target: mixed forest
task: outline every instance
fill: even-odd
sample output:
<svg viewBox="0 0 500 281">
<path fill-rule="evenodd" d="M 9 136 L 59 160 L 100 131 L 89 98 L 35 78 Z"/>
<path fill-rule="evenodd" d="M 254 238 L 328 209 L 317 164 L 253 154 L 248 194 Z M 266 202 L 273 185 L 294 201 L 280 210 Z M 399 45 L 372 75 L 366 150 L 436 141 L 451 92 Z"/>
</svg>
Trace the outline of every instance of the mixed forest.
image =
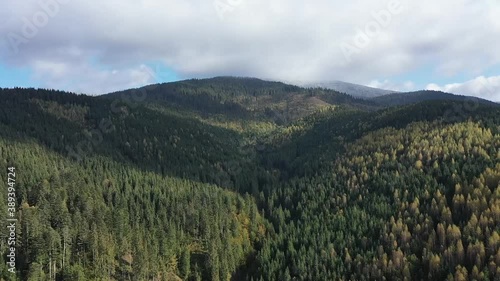
<svg viewBox="0 0 500 281">
<path fill-rule="evenodd" d="M 8 218 L 8 170 L 15 167 L 16 271 L 10 273 L 7 261 L 9 228 L 2 227 L 0 242 L 2 257 L 0 280 L 242 280 L 246 281 L 333 280 L 500 280 L 500 105 L 487 101 L 435 92 L 397 94 L 371 99 L 360 99 L 328 89 L 300 87 L 250 78 L 220 77 L 155 85 L 95 97 L 45 89 L 0 89 L 0 143 L 1 213 Z"/>
</svg>

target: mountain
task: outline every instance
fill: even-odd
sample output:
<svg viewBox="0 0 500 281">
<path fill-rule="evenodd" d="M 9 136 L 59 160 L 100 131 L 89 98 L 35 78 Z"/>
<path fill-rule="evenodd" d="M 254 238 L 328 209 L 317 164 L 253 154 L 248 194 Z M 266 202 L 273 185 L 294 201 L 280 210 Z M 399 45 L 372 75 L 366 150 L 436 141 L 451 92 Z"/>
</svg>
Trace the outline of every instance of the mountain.
<svg viewBox="0 0 500 281">
<path fill-rule="evenodd" d="M 325 82 L 311 83 L 304 85 L 307 87 L 311 87 L 315 88 L 317 87 L 329 89 L 333 90 L 350 95 L 354 97 L 366 99 L 368 98 L 372 98 L 386 95 L 396 93 L 396 91 L 387 90 L 370 87 L 346 82 L 338 81 L 333 81 L 329 82 Z"/>
<path fill-rule="evenodd" d="M 7 257 L 11 250 L 6 239 L 0 246 L 5 254 L 0 265 L 0 279 L 11 280 L 394 280 L 498 280 L 500 274 L 500 106 L 486 102 L 470 104 L 467 98 L 445 94 L 438 101 L 421 97 L 397 106 L 393 98 L 382 102 L 355 98 L 332 90 L 310 89 L 251 78 L 219 77 L 213 79 L 191 80 L 161 84 L 94 97 L 44 89 L 0 89 L 0 164 L 4 172 L 0 176 L 6 187 L 0 189 L 0 197 L 14 200 L 0 200 L 1 210 L 5 213 L 14 205 L 16 221 L 16 274 L 10 273 Z M 1 235 L 5 238 L 12 234 L 4 226 Z"/>
<path fill-rule="evenodd" d="M 234 271 L 251 254 L 266 234 L 269 227 L 260 214 L 254 198 L 237 191 L 241 184 L 248 184 L 243 172 L 250 173 L 254 168 L 242 159 L 252 157 L 239 150 L 245 144 L 241 135 L 233 131 L 204 123 L 189 116 L 180 116 L 173 112 L 160 112 L 132 103 L 119 104 L 111 100 L 56 91 L 37 89 L 0 89 L 0 141 L 2 181 L 7 183 L 7 169 L 12 167 L 14 172 L 9 178 L 15 177 L 16 212 L 19 216 L 16 256 L 16 269 L 19 280 L 149 280 L 156 276 L 170 280 L 191 278 L 205 280 Z M 4 261 L 0 267 L 0 273 L 5 281 L 12 277 Z M 1 209 L 7 213 L 7 200 L 0 200 Z M 2 188 L 0 192 L 7 199 L 7 188 Z M 1 235 L 8 235 L 5 227 Z"/>
<path fill-rule="evenodd" d="M 279 206 L 273 220 L 281 238 L 273 240 L 264 249 L 258 264 L 273 264 L 277 259 L 279 264 L 270 269 L 266 268 L 261 276 L 271 276 L 277 280 L 285 280 L 289 276 L 302 280 L 452 280 L 454 275 L 475 280 L 480 275 L 491 279 L 500 273 L 493 257 L 500 257 L 497 244 L 500 223 L 496 219 L 472 231 L 480 216 L 487 217 L 486 210 L 497 209 L 500 181 L 500 153 L 499 108 L 481 105 L 472 111 L 454 112 L 460 103 L 453 101 L 433 101 L 400 108 L 393 108 L 373 113 L 360 114 L 353 112 L 315 116 L 285 136 L 272 137 L 267 151 L 263 154 L 264 163 L 286 182 L 273 192 L 277 194 L 270 206 Z M 483 261 L 477 265 L 468 253 Z M 286 272 L 280 276 L 274 268 L 283 268 Z M 483 207 L 474 205 L 473 200 L 483 201 Z M 474 249 L 486 249 L 478 255 Z M 484 153 L 474 154 L 481 149 Z"/>
<path fill-rule="evenodd" d="M 386 106 L 396 106 L 409 104 L 432 100 L 450 100 L 466 102 L 473 104 L 477 103 L 495 105 L 495 103 L 484 99 L 473 97 L 457 95 L 452 94 L 438 91 L 426 90 L 419 91 L 404 93 L 395 93 L 369 99 L 373 102 L 379 105 Z"/>
<path fill-rule="evenodd" d="M 136 95 L 143 96 L 143 101 L 152 104 L 159 104 L 184 109 L 188 109 L 199 114 L 207 116 L 211 114 L 222 114 L 229 117 L 237 118 L 241 117 L 256 120 L 264 120 L 281 123 L 288 123 L 306 116 L 320 109 L 341 105 L 361 109 L 375 109 L 379 107 L 374 103 L 332 90 L 316 88 L 303 88 L 278 82 L 266 81 L 254 78 L 234 77 L 216 77 L 209 79 L 194 79 L 176 82 L 152 85 L 146 87 L 113 93 L 104 96 L 105 98 L 130 97 Z"/>
</svg>

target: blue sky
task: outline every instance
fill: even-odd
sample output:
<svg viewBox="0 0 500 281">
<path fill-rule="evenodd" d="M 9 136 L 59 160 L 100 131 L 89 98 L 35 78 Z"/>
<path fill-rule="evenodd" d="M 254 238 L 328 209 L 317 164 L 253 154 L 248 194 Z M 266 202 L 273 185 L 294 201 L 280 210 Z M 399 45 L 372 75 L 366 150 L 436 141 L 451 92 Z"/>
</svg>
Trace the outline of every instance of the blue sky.
<svg viewBox="0 0 500 281">
<path fill-rule="evenodd" d="M 376 80 L 364 84 L 386 88 L 390 88 L 398 90 L 408 90 L 425 89 L 431 80 L 436 83 L 444 85 L 456 83 L 459 81 L 468 81 L 477 78 L 472 74 L 463 71 L 453 76 L 436 76 L 435 65 L 428 64 L 398 75 L 380 77 L 380 80 Z M 34 75 L 34 71 L 28 67 L 9 66 L 4 64 L 0 64 L 0 86 L 5 88 L 18 87 L 45 87 L 44 82 L 39 79 Z M 181 77 L 173 70 L 160 61 L 149 61 L 139 65 L 147 79 L 145 84 L 154 83 L 161 83 L 172 82 L 192 78 L 190 77 Z M 108 65 L 101 63 L 97 58 L 89 58 L 89 64 L 95 71 L 109 72 L 113 72 L 114 68 Z M 493 77 L 500 72 L 500 65 L 486 69 L 484 75 Z M 374 81 L 377 81 L 383 85 L 373 85 Z M 71 83 L 66 83 L 65 87 L 71 88 Z M 405 83 L 412 84 L 405 89 Z M 128 68 L 133 68 L 133 66 L 128 66 Z"/>
<path fill-rule="evenodd" d="M 329 0 L 304 1 L 294 0 L 217 0 L 211 1 L 157 0 L 91 0 L 84 2 L 56 0 L 4 1 L 0 16 L 0 87 L 45 87 L 95 95 L 149 84 L 223 75 L 244 76 L 302 84 L 338 80 L 401 91 L 424 89 L 444 90 L 496 100 L 500 100 L 500 16 L 500 2 L 493 0 L 478 1 L 464 0 L 421 1 L 399 0 L 355 0 L 340 4 Z"/>
<path fill-rule="evenodd" d="M 0 63 L 0 87 L 8 88 L 17 87 L 32 87 L 36 88 L 40 87 L 40 83 L 32 79 L 33 74 L 31 70 L 28 68 L 10 67 Z"/>
</svg>

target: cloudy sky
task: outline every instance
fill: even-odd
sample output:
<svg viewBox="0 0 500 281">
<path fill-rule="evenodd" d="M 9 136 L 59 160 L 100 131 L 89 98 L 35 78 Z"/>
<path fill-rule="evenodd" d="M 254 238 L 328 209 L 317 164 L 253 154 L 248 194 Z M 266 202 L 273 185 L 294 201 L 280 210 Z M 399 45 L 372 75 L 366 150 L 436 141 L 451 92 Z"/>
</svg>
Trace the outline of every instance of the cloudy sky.
<svg viewBox="0 0 500 281">
<path fill-rule="evenodd" d="M 396 90 L 436 89 L 500 101 L 500 2 L 496 0 L 420 0 L 360 0 L 346 1 L 318 0 L 310 1 L 288 0 L 111 0 L 104 1 L 48 0 L 0 0 L 0 87 L 24 86 L 62 89 L 80 93 L 97 94 L 153 83 L 222 75 L 249 76 L 295 83 L 323 82 L 337 80 Z"/>
</svg>

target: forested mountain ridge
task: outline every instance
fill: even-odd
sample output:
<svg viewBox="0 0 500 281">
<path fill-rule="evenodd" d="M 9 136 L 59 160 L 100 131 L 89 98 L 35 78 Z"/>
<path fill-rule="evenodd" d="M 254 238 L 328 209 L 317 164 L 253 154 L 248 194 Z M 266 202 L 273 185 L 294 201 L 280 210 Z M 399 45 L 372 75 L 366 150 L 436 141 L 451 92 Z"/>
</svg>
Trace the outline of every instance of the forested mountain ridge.
<svg viewBox="0 0 500 281">
<path fill-rule="evenodd" d="M 28 89 L 2 90 L 1 135 L 2 166 L 4 171 L 12 165 L 17 171 L 18 240 L 17 277 L 22 280 L 137 280 L 189 278 L 201 280 L 224 278 L 243 264 L 266 232 L 266 223 L 261 217 L 253 198 L 221 188 L 230 184 L 228 168 L 221 165 L 230 163 L 239 155 L 224 146 L 238 148 L 235 134 L 192 121 L 161 115 L 141 107 L 114 112 L 109 109 L 111 105 L 95 98 L 52 91 Z M 144 125 L 147 120 L 170 120 L 166 127 L 171 134 L 164 138 L 161 132 L 155 132 L 155 124 Z M 8 280 L 16 280 L 3 263 L 2 276 Z M 188 155 L 205 155 L 206 159 L 193 159 Z M 128 152 L 141 146 L 137 154 Z M 2 173 L 2 181 L 7 182 L 6 173 Z M 218 138 L 223 136 L 225 140 L 218 144 Z M 2 201 L 2 208 L 6 209 L 7 202 Z M 145 130 L 149 129 L 153 135 L 148 135 Z M 6 198 L 6 189 L 1 189 Z"/>
<path fill-rule="evenodd" d="M 226 117 L 266 120 L 281 124 L 285 124 L 309 115 L 319 109 L 335 106 L 341 104 L 356 108 L 371 110 L 375 109 L 379 106 L 371 102 L 332 90 L 321 88 L 303 88 L 278 82 L 273 82 L 252 78 L 228 77 L 216 77 L 209 79 L 195 79 L 147 86 L 142 88 L 113 93 L 104 96 L 103 98 L 138 97 L 144 102 L 158 103 L 183 109 L 191 109 L 202 115 L 213 114 L 222 114 Z"/>
<path fill-rule="evenodd" d="M 498 107 L 482 105 L 471 107 L 457 102 L 437 101 L 369 113 L 348 112 L 336 115 L 320 114 L 304 124 L 291 125 L 286 135 L 271 138 L 272 149 L 263 156 L 265 163 L 284 174 L 287 181 L 274 194 L 268 204 L 277 209 L 274 221 L 281 233 L 281 240 L 271 240 L 262 251 L 263 265 L 279 258 L 275 252 L 284 254 L 283 262 L 268 269 L 263 280 L 271 279 L 282 280 L 295 277 L 300 280 L 442 280 L 495 280 L 498 276 L 497 262 L 500 257 L 497 244 L 499 224 L 496 214 L 489 218 L 490 212 L 497 212 L 499 206 L 500 156 L 499 148 L 500 116 Z M 490 222 L 480 230 L 476 229 L 483 236 L 475 236 L 470 229 L 480 217 Z M 446 244 L 443 239 L 454 231 L 457 238 L 455 245 Z M 478 258 L 473 247 L 490 249 Z M 481 209 L 475 209 L 473 200 L 487 202 Z M 454 220 L 445 219 L 438 213 L 445 213 Z M 422 222 L 431 223 L 422 231 Z M 467 186 L 467 192 L 462 194 L 463 186 Z M 489 187 L 478 193 L 478 188 Z M 462 208 L 471 208 L 464 213 Z"/>
<path fill-rule="evenodd" d="M 330 89 L 343 93 L 345 93 L 355 97 L 360 98 L 367 99 L 386 95 L 390 94 L 397 93 L 397 91 L 388 90 L 360 85 L 341 81 L 332 81 L 330 82 L 323 82 L 311 83 L 305 84 L 309 87 L 318 87 Z"/>
<path fill-rule="evenodd" d="M 411 104 L 420 102 L 424 101 L 435 100 L 450 100 L 461 101 L 469 104 L 473 106 L 478 103 L 485 104 L 494 105 L 495 103 L 481 98 L 458 95 L 456 95 L 439 91 L 426 90 L 422 91 L 418 91 L 405 93 L 393 93 L 382 96 L 372 98 L 369 100 L 376 104 L 384 106 L 394 106 Z"/>
<path fill-rule="evenodd" d="M 0 89 L 0 151 L 3 167 L 15 166 L 17 173 L 18 254 L 17 275 L 10 274 L 4 262 L 0 275 L 5 280 L 171 280 L 493 280 L 499 279 L 500 251 L 500 108 L 494 104 L 448 99 L 388 108 L 331 91 L 308 89 L 255 79 L 221 77 L 158 85 L 97 97 L 38 89 Z M 6 240 L 2 239 L 1 249 L 6 250 Z M 6 189 L 0 189 L 6 199 Z"/>
</svg>

